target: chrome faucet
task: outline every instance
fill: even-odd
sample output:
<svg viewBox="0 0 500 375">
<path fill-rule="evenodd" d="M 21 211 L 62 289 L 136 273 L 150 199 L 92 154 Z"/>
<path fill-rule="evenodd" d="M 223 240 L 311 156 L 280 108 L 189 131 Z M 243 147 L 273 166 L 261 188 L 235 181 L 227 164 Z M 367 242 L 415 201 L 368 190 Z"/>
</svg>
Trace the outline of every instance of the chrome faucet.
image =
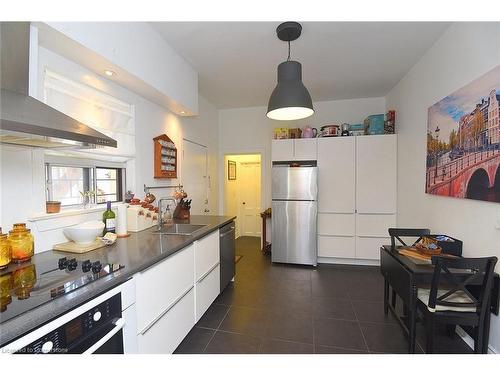
<svg viewBox="0 0 500 375">
<path fill-rule="evenodd" d="M 176 204 L 176 200 L 173 198 L 160 198 L 158 201 L 158 224 L 158 230 L 162 230 L 161 229 L 164 223 L 163 222 L 163 217 L 162 202 L 165 201 L 171 201 L 174 203 L 174 207 Z"/>
</svg>

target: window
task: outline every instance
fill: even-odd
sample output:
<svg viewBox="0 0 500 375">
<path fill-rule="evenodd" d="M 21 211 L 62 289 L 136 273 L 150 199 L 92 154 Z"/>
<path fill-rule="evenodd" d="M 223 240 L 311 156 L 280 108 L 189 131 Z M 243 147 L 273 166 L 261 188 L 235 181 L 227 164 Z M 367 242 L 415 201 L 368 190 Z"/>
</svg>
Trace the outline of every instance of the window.
<svg viewBox="0 0 500 375">
<path fill-rule="evenodd" d="M 124 175 L 125 173 L 123 168 L 116 168 L 92 166 L 79 166 L 52 164 L 46 164 L 47 200 L 61 201 L 62 206 L 82 205 L 82 197 L 81 192 L 88 191 L 94 191 L 94 195 L 91 198 L 91 203 L 95 202 L 99 204 L 109 201 L 115 202 L 122 201 L 124 184 Z"/>
</svg>

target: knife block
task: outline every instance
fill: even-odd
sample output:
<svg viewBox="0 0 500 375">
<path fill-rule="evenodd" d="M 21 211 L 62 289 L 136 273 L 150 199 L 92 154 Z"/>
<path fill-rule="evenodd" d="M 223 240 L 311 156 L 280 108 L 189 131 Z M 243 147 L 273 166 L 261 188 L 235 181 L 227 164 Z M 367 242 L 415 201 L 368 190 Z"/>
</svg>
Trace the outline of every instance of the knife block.
<svg viewBox="0 0 500 375">
<path fill-rule="evenodd" d="M 190 210 L 185 208 L 178 204 L 175 209 L 173 215 L 174 218 L 183 220 L 191 218 L 190 217 Z"/>
</svg>

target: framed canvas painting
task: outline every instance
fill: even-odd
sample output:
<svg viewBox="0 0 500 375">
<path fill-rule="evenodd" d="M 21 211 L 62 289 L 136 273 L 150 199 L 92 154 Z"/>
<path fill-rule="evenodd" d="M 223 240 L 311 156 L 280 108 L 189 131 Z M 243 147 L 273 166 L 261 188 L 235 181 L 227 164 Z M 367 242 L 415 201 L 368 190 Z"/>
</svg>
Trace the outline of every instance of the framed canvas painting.
<svg viewBox="0 0 500 375">
<path fill-rule="evenodd" d="M 228 180 L 236 180 L 236 162 L 229 160 L 228 161 Z"/>
<path fill-rule="evenodd" d="M 492 70 L 431 106 L 428 111 L 426 178 L 426 193 L 449 197 L 473 199 L 494 202 L 500 202 L 500 66 Z"/>
</svg>

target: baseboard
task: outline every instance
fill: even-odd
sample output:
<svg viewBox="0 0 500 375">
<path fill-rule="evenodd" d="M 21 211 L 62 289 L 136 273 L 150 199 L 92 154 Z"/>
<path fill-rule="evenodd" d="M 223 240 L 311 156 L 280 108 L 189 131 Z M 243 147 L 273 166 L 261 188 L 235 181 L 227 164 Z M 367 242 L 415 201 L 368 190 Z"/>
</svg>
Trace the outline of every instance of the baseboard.
<svg viewBox="0 0 500 375">
<path fill-rule="evenodd" d="M 335 264 L 354 265 L 377 266 L 381 265 L 379 260 L 368 260 L 360 259 L 340 258 L 322 257 L 318 257 L 318 261 L 317 259 L 318 264 Z"/>
<path fill-rule="evenodd" d="M 474 340 L 459 326 L 456 327 L 456 332 L 463 341 L 472 349 L 474 349 Z M 488 354 L 498 354 L 496 350 L 490 345 L 488 347 Z"/>
</svg>

